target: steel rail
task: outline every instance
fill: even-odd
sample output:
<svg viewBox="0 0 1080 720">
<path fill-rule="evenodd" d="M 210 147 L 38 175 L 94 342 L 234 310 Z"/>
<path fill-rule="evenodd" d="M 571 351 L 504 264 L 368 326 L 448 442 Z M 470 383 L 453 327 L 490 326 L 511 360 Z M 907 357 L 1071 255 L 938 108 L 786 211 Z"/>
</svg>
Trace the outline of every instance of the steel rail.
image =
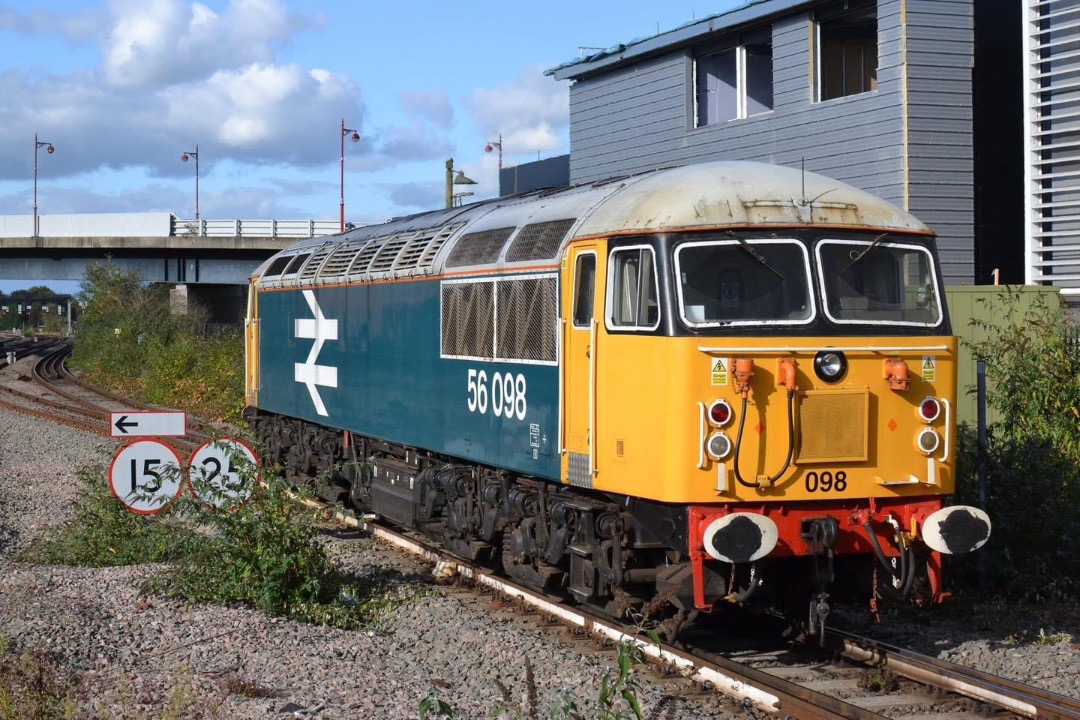
<svg viewBox="0 0 1080 720">
<path fill-rule="evenodd" d="M 340 524 L 361 530 L 427 561 L 448 561 L 456 564 L 458 574 L 501 594 L 519 601 L 594 636 L 631 644 L 650 658 L 674 668 L 686 679 L 714 688 L 721 693 L 738 701 L 748 708 L 752 706 L 770 714 L 805 720 L 834 720 L 841 718 L 860 720 L 886 720 L 884 716 L 720 656 L 704 657 L 692 654 L 666 644 L 658 645 L 647 638 L 627 633 L 625 628 L 581 609 L 555 602 L 546 596 L 469 564 L 461 559 L 435 549 L 416 539 L 333 508 L 319 501 L 293 495 L 297 500 L 312 508 L 332 511 L 332 519 Z"/>
<path fill-rule="evenodd" d="M 59 349 L 49 346 L 32 348 L 32 354 L 43 353 L 31 370 L 33 382 L 75 404 L 69 405 L 45 397 L 35 396 L 13 388 L 0 387 L 0 391 L 19 397 L 30 403 L 49 407 L 53 411 L 44 411 L 16 403 L 0 400 L 0 407 L 108 437 L 112 436 L 109 422 L 112 410 L 92 402 L 86 398 L 57 386 L 50 378 L 61 379 L 133 409 L 154 410 L 154 406 L 138 402 L 119 394 L 82 381 L 67 370 L 65 364 L 72 351 L 71 343 L 65 341 Z M 201 432 L 188 432 L 185 436 L 168 438 L 168 442 L 184 453 L 189 454 L 211 437 Z M 85 422 L 58 413 L 81 415 L 97 419 L 96 423 Z"/>
<path fill-rule="evenodd" d="M 926 656 L 839 630 L 828 630 L 827 642 L 831 648 L 861 662 L 881 665 L 898 675 L 1002 708 L 1021 716 L 1041 720 L 1080 720 L 1080 699 L 1065 696 L 944 660 Z"/>
</svg>

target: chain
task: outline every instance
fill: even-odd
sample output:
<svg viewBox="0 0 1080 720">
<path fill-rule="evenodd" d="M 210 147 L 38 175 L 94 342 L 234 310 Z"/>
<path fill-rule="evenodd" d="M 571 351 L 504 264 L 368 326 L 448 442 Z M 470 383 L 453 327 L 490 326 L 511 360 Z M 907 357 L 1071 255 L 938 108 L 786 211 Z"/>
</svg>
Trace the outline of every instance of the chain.
<svg viewBox="0 0 1080 720">
<path fill-rule="evenodd" d="M 872 566 L 872 583 L 871 590 L 870 609 L 877 623 L 881 622 L 880 616 L 878 610 L 877 598 L 878 572 L 877 563 L 875 562 Z"/>
</svg>

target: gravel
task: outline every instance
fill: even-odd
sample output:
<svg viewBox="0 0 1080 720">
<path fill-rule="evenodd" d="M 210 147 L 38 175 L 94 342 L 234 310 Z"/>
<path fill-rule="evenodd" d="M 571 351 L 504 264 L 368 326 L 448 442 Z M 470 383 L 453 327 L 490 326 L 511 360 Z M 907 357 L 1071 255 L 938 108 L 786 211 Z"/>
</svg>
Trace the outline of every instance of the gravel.
<svg viewBox="0 0 1080 720">
<path fill-rule="evenodd" d="M 347 632 L 314 627 L 236 607 L 198 606 L 138 594 L 134 584 L 156 570 L 150 566 L 95 569 L 25 564 L 12 559 L 44 531 L 64 521 L 81 486 L 76 470 L 91 465 L 105 466 L 115 446 L 106 439 L 0 410 L 0 633 L 17 651 L 35 649 L 47 652 L 80 700 L 81 717 L 175 718 L 288 718 L 296 710 L 321 707 L 307 718 L 416 718 L 424 695 L 434 689 L 459 718 L 490 718 L 497 706 L 517 707 L 523 717 L 546 717 L 561 695 L 573 696 L 583 708 L 598 695 L 601 676 L 614 668 L 613 656 L 577 647 L 441 588 L 394 609 L 377 630 Z M 1080 696 L 1080 652 L 1072 640 L 1076 615 L 1034 616 L 1028 625 L 1014 621 L 999 626 L 958 613 L 931 612 L 919 618 L 870 627 L 885 640 L 1066 694 Z M 722 698 L 685 697 L 680 685 L 654 684 L 640 674 L 645 717 L 670 719 L 741 716 Z M 368 538 L 332 539 L 334 553 L 350 568 L 378 567 L 400 573 L 405 581 L 431 570 Z M 246 697 L 245 687 L 271 696 Z M 509 689 L 508 704 L 499 685 Z"/>
<path fill-rule="evenodd" d="M 495 707 L 510 706 L 543 718 L 565 693 L 585 708 L 599 693 L 601 675 L 615 668 L 613 657 L 560 641 L 549 632 L 533 629 L 441 587 L 394 609 L 377 630 L 347 632 L 311 626 L 236 607 L 195 606 L 156 597 L 140 597 L 134 585 L 156 569 L 150 566 L 96 569 L 25 564 L 12 559 L 44 531 L 64 521 L 79 490 L 78 468 L 106 464 L 115 446 L 100 437 L 0 410 L 0 633 L 18 651 L 34 649 L 48 653 L 77 694 L 84 717 L 164 718 L 289 718 L 294 710 L 321 707 L 313 718 L 416 718 L 424 695 L 433 689 L 453 709 L 455 718 L 490 718 Z M 742 717 L 725 698 L 677 698 L 678 686 L 651 684 L 642 676 L 641 704 L 655 718 Z M 333 539 L 333 553 L 350 568 L 377 567 L 408 577 L 430 576 L 430 569 L 369 538 Z M 272 693 L 272 697 L 244 697 L 243 685 Z M 499 683 L 509 690 L 510 702 L 505 701 Z M 532 685 L 536 705 L 527 698 Z"/>
</svg>

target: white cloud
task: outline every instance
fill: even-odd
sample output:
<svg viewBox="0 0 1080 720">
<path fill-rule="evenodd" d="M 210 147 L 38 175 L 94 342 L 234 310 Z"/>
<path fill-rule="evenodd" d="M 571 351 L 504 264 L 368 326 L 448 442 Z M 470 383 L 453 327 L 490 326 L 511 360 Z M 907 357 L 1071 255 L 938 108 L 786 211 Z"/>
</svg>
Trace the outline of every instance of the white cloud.
<svg viewBox="0 0 1080 720">
<path fill-rule="evenodd" d="M 141 87 L 192 80 L 221 69 L 234 69 L 272 60 L 276 49 L 305 24 L 302 19 L 290 15 L 279 0 L 232 0 L 221 16 L 202 3 L 188 3 L 181 0 L 113 0 L 109 7 L 115 21 L 104 49 L 104 73 L 110 83 L 120 87 Z"/>
<path fill-rule="evenodd" d="M 453 109 L 444 91 L 438 90 L 430 91 L 420 90 L 404 91 L 401 96 L 401 107 L 410 115 L 425 120 L 439 127 L 447 129 L 452 126 L 454 118 Z"/>
<path fill-rule="evenodd" d="M 502 133 L 504 154 L 527 155 L 539 152 L 550 152 L 562 149 L 560 131 L 569 124 L 568 85 L 557 83 L 543 75 L 544 66 L 536 65 L 525 69 L 515 83 L 494 89 L 481 88 L 475 91 L 468 100 L 468 105 L 476 125 L 492 139 Z"/>
</svg>

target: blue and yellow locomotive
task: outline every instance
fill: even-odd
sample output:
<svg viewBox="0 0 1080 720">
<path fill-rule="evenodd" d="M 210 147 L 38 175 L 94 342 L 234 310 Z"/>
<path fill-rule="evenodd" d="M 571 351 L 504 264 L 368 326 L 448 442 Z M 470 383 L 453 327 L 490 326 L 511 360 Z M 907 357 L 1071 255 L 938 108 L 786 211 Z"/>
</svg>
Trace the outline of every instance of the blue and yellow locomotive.
<svg viewBox="0 0 1080 720">
<path fill-rule="evenodd" d="M 990 520 L 976 508 L 945 505 L 955 481 L 956 339 L 951 335 L 933 235 L 918 219 L 878 198 L 820 175 L 756 163 L 716 162 L 499 199 L 404 218 L 298 243 L 267 261 L 250 280 L 247 350 L 247 412 L 270 458 L 297 482 L 312 482 L 324 495 L 425 533 L 455 553 L 536 587 L 559 591 L 613 615 L 664 593 L 684 617 L 765 588 L 809 602 L 812 627 L 825 620 L 832 584 L 877 566 L 901 592 L 908 592 L 925 556 L 931 594 L 942 598 L 941 554 L 973 551 L 989 538 Z"/>
</svg>

